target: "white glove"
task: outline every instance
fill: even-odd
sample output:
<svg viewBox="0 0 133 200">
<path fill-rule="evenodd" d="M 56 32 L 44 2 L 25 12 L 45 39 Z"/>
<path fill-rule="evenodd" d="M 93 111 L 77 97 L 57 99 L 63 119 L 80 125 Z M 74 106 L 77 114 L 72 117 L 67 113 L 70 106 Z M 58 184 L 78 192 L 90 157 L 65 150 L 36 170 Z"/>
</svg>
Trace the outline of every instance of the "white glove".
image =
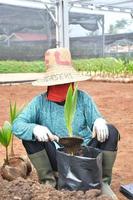
<svg viewBox="0 0 133 200">
<path fill-rule="evenodd" d="M 41 142 L 46 142 L 50 140 L 51 141 L 57 141 L 58 143 L 59 139 L 58 136 L 52 134 L 48 128 L 44 126 L 38 125 L 36 125 L 33 130 L 33 133 L 36 139 Z"/>
<path fill-rule="evenodd" d="M 101 118 L 99 118 L 95 120 L 93 127 L 92 138 L 95 138 L 96 137 L 98 141 L 103 142 L 107 139 L 108 139 L 109 133 L 107 125 L 105 120 Z"/>
</svg>

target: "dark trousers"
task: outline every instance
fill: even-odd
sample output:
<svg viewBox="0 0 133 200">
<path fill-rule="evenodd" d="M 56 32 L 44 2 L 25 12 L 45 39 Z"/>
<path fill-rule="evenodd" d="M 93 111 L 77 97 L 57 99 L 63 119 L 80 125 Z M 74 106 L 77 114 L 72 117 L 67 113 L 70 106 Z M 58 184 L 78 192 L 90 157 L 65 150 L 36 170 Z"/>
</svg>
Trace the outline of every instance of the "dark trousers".
<svg viewBox="0 0 133 200">
<path fill-rule="evenodd" d="M 22 140 L 23 146 L 25 147 L 27 154 L 33 154 L 43 150 L 44 149 L 45 149 L 47 153 L 52 167 L 54 171 L 57 171 L 56 151 L 56 149 L 54 143 L 49 141 L 50 142 L 44 142 L 32 141 L 28 141 Z M 88 146 L 90 146 L 101 149 L 101 150 L 112 151 L 117 151 L 118 141 L 120 138 L 118 130 L 112 125 L 110 124 L 108 124 L 109 133 L 109 137 L 106 141 L 102 143 L 96 140 L 98 139 L 94 138 L 88 143 Z"/>
<path fill-rule="evenodd" d="M 88 144 L 88 146 L 93 146 L 91 147 L 102 149 L 100 150 L 113 151 L 117 151 L 118 143 L 118 142 L 120 139 L 120 135 L 118 131 L 113 125 L 109 124 L 108 123 L 109 136 L 107 140 L 106 141 L 101 143 L 102 142 L 100 142 L 95 138 L 92 139 Z"/>
</svg>

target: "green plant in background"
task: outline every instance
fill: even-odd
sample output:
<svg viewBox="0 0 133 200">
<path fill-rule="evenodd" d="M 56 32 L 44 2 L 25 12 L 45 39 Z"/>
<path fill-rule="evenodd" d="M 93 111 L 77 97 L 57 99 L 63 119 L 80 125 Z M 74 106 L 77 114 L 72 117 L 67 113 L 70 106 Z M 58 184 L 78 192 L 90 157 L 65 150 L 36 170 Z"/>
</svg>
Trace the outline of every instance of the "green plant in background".
<svg viewBox="0 0 133 200">
<path fill-rule="evenodd" d="M 86 71 L 90 73 L 90 75 L 92 75 L 98 73 L 102 75 L 114 75 L 112 76 L 121 75 L 132 75 L 133 73 L 133 61 L 128 59 L 124 60 L 120 59 L 121 58 L 117 59 L 112 57 L 107 57 L 105 58 L 97 58 L 85 59 L 81 59 L 73 60 L 73 65 L 74 65 L 76 70 L 81 71 Z"/>
<path fill-rule="evenodd" d="M 46 68 L 45 69 L 44 62 L 42 61 L 21 61 L 11 60 L 8 60 L 4 61 L 0 61 L 0 73 L 19 73 L 23 72 L 21 73 L 38 72 L 36 73 L 40 72 L 44 72 Z"/>
<path fill-rule="evenodd" d="M 22 108 L 18 109 L 16 103 L 16 101 L 13 105 L 10 101 L 10 122 L 12 127 L 13 122 L 23 109 L 25 107 L 23 106 Z M 14 147 L 13 143 L 14 139 L 14 135 L 12 133 L 11 138 L 11 154 L 10 152 L 11 156 L 12 156 L 16 155 L 14 153 Z"/>
<path fill-rule="evenodd" d="M 0 142 L 6 149 L 6 150 L 5 164 L 8 164 L 9 163 L 8 148 L 9 145 L 11 140 L 12 132 L 12 128 L 11 124 L 7 121 L 5 121 L 3 126 L 4 127 L 0 128 Z"/>
<path fill-rule="evenodd" d="M 76 85 L 74 90 L 73 91 L 72 85 L 71 83 L 68 89 L 67 96 L 66 94 L 66 99 L 64 107 L 64 114 L 66 125 L 68 132 L 68 134 L 71 138 L 73 134 L 72 128 L 72 124 L 74 116 L 76 110 L 77 100 L 77 85 Z"/>
<path fill-rule="evenodd" d="M 95 74 L 106 75 L 132 75 L 133 73 L 133 61 L 132 57 L 128 58 L 127 57 L 119 58 L 110 57 L 106 57 L 104 58 L 100 58 L 80 59 L 74 59 L 73 61 L 73 65 L 74 65 L 76 70 L 81 71 L 86 71 L 91 75 Z M 46 69 L 45 65 L 43 61 L 20 61 L 12 60 L 8 60 L 6 61 L 0 61 L 0 73 L 17 73 L 21 72 L 25 73 L 32 72 L 44 72 Z"/>
</svg>

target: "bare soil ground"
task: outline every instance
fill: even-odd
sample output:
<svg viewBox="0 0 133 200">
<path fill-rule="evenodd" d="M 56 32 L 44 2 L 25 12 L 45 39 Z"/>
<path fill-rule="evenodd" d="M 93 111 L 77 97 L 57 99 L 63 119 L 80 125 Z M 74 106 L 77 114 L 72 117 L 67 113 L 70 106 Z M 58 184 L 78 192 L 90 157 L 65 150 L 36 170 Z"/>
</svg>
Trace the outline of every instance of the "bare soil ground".
<svg viewBox="0 0 133 200">
<path fill-rule="evenodd" d="M 119 200 L 124 200 L 128 199 L 119 192 L 120 184 L 127 184 L 133 182 L 133 83 L 122 83 L 94 82 L 86 81 L 79 83 L 79 88 L 84 90 L 92 95 L 100 110 L 103 115 L 107 120 L 109 122 L 113 124 L 118 128 L 121 135 L 121 139 L 119 143 L 118 155 L 113 170 L 113 174 L 112 187 L 114 191 L 117 195 Z M 47 89 L 44 87 L 34 87 L 29 84 L 23 84 L 19 85 L 12 85 L 0 86 L 0 127 L 5 120 L 9 120 L 9 104 L 10 100 L 15 103 L 16 100 L 18 107 L 27 103 L 36 95 L 45 91 Z M 21 143 L 22 142 L 15 137 L 15 152 L 18 154 L 26 154 L 24 149 Z M 18 180 L 7 188 L 8 194 L 12 191 L 15 184 L 21 186 L 23 181 L 22 180 Z M 5 153 L 3 147 L 0 146 L 0 164 L 2 164 Z M 11 197 L 8 199 L 21 199 L 21 198 L 9 196 Z M 2 187 L 0 193 L 0 199 L 3 200 L 2 195 L 1 197 Z M 62 195 L 59 199 L 66 199 Z M 74 199 L 70 194 L 69 199 Z M 33 183 L 29 183 L 29 185 L 34 185 Z M 37 188 L 40 186 L 33 186 Z M 32 177 L 30 181 L 32 182 Z M 0 178 L 0 183 L 2 180 Z M 47 197 L 43 199 L 48 199 Z M 6 197 L 3 198 L 6 199 Z"/>
</svg>

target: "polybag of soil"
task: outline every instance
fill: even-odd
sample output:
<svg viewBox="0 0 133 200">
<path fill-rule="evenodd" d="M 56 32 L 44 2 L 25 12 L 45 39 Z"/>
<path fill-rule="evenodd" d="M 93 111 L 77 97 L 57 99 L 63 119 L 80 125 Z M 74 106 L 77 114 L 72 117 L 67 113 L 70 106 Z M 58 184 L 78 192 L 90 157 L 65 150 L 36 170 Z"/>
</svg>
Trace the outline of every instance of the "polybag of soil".
<svg viewBox="0 0 133 200">
<path fill-rule="evenodd" d="M 102 152 L 95 148 L 85 146 L 87 147 L 82 147 L 77 154 L 78 155 L 71 155 L 59 150 L 58 148 L 57 153 L 57 164 L 59 176 L 58 183 L 58 189 L 77 190 L 81 190 L 85 191 L 91 189 L 100 189 L 102 184 Z"/>
</svg>

